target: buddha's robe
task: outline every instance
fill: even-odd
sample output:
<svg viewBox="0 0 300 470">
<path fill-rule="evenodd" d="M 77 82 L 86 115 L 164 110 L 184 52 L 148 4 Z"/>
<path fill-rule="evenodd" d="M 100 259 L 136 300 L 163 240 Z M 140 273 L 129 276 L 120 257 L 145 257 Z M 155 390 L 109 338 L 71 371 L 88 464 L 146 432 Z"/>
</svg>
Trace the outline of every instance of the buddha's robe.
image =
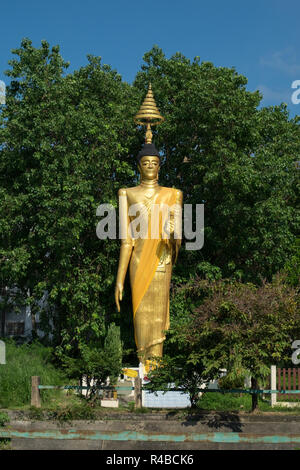
<svg viewBox="0 0 300 470">
<path fill-rule="evenodd" d="M 132 294 L 133 314 L 135 337 L 137 352 L 141 362 L 145 363 L 148 358 L 154 356 L 162 357 L 163 342 L 165 338 L 165 331 L 169 329 L 169 295 L 172 266 L 181 243 L 181 239 L 174 239 L 172 232 L 170 238 L 165 239 L 163 233 L 163 223 L 160 221 L 157 239 L 151 239 L 151 215 L 153 211 L 153 204 L 165 204 L 170 207 L 181 208 L 182 198 L 182 192 L 172 188 L 160 187 L 158 193 L 152 198 L 146 200 L 148 223 L 148 238 L 139 238 L 131 239 L 133 249 L 130 261 L 130 279 Z M 171 209 L 171 219 L 177 216 Z M 132 221 L 133 217 L 129 217 L 128 222 Z"/>
</svg>

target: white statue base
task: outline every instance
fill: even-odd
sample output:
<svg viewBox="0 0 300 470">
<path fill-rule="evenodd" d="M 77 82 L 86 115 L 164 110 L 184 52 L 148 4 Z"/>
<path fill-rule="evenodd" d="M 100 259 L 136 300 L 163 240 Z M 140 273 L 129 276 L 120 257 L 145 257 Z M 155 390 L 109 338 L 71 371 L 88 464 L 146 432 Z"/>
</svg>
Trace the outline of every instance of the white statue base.
<svg viewBox="0 0 300 470">
<path fill-rule="evenodd" d="M 101 402 L 101 407 L 116 408 L 120 407 L 119 406 L 119 400 L 117 399 L 102 399 Z"/>
<path fill-rule="evenodd" d="M 167 408 L 171 409 L 178 408 L 186 408 L 191 406 L 189 394 L 177 391 L 173 391 L 167 392 L 157 391 L 156 393 L 144 390 L 142 392 L 142 406 L 152 408 Z M 142 385 L 146 385 L 148 383 L 147 376 L 145 373 L 144 365 L 141 362 L 139 365 L 139 377 L 142 378 Z M 168 387 L 172 388 L 176 385 L 170 383 Z"/>
</svg>

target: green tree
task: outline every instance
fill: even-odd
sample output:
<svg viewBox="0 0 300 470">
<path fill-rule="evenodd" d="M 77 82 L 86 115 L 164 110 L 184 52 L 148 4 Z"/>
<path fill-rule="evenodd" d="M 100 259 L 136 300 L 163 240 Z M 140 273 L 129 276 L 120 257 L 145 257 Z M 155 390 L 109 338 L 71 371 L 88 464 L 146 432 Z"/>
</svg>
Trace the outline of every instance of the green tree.
<svg viewBox="0 0 300 470">
<path fill-rule="evenodd" d="M 105 337 L 101 336 L 96 336 L 88 342 L 83 334 L 80 338 L 77 345 L 71 342 L 67 344 L 68 338 L 67 332 L 64 338 L 64 342 L 56 350 L 56 355 L 69 377 L 76 378 L 82 383 L 83 375 L 86 379 L 87 386 L 91 387 L 86 394 L 90 398 L 97 398 L 98 394 L 97 386 L 106 386 L 106 381 L 109 376 L 110 386 L 114 386 L 122 370 L 122 344 L 120 336 L 120 328 L 113 323 L 108 326 Z"/>
<path fill-rule="evenodd" d="M 297 238 L 294 247 L 294 251 L 292 254 L 290 258 L 285 265 L 284 270 L 287 274 L 287 282 L 295 287 L 300 285 L 300 238 Z"/>
<path fill-rule="evenodd" d="M 134 85 L 141 90 L 151 81 L 158 106 L 166 121 L 159 127 L 155 141 L 163 153 L 164 163 L 161 173 L 163 183 L 168 186 L 173 185 L 183 191 L 185 203 L 205 203 L 205 242 L 202 250 L 193 252 L 181 251 L 177 271 L 186 281 L 189 273 L 193 275 L 203 272 L 203 263 L 220 268 L 223 276 L 257 282 L 264 278 L 271 280 L 273 274 L 282 268 L 290 255 L 300 221 L 296 208 L 299 203 L 299 184 L 294 163 L 298 158 L 300 146 L 299 118 L 289 119 L 286 105 L 257 109 L 261 99 L 259 92 L 250 92 L 246 90 L 247 79 L 232 68 L 216 67 L 210 62 L 200 62 L 199 57 L 191 61 L 179 53 L 168 59 L 157 46 L 144 56 L 145 64 L 137 75 Z"/>
<path fill-rule="evenodd" d="M 181 324 L 174 333 L 176 341 L 187 345 L 194 363 L 204 365 L 204 376 L 211 376 L 218 377 L 220 369 L 225 368 L 227 372 L 227 379 L 233 381 L 242 379 L 251 374 L 252 389 L 258 389 L 261 382 L 269 376 L 271 364 L 285 364 L 291 362 L 291 343 L 300 336 L 300 298 L 297 289 L 287 285 L 281 276 L 276 276 L 272 283 L 264 282 L 260 287 L 253 284 L 243 284 L 237 281 L 224 280 L 214 281 L 195 280 L 195 285 L 201 293 L 206 292 L 201 303 L 190 316 L 185 327 Z M 257 405 L 257 395 L 253 394 L 253 411 Z"/>
<path fill-rule="evenodd" d="M 33 315 L 42 308 L 40 300 L 45 295 L 43 329 L 52 333 L 54 344 L 67 344 L 66 337 L 77 347 L 81 339 L 104 338 L 107 324 L 114 321 L 119 325 L 126 348 L 133 347 L 132 315 L 130 297 L 124 299 L 121 316 L 116 312 L 113 293 L 119 253 L 119 242 L 115 240 L 99 240 L 94 232 L 97 224 L 96 209 L 100 203 L 110 203 L 117 207 L 117 190 L 137 183 L 136 156 L 142 145 L 144 130 L 136 130 L 133 120 L 151 80 L 158 106 L 166 120 L 155 132 L 155 142 L 162 155 L 161 184 L 183 189 L 185 203 L 205 203 L 205 243 L 202 250 L 194 251 L 181 250 L 173 280 L 175 287 L 187 284 L 197 275 L 213 278 L 232 276 L 245 281 L 259 282 L 263 278 L 271 279 L 273 274 L 282 268 L 292 255 L 299 216 L 297 212 L 299 189 L 294 161 L 298 159 L 300 138 L 298 117 L 290 120 L 285 106 L 258 109 L 261 95 L 246 90 L 247 79 L 232 69 L 215 66 L 198 58 L 191 61 L 179 53 L 168 59 L 157 46 L 144 55 L 144 64 L 133 85 L 123 82 L 119 74 L 96 57 L 88 56 L 88 65 L 68 74 L 68 65 L 61 57 L 58 46 L 52 47 L 44 40 L 39 48 L 34 48 L 29 39 L 24 39 L 14 55 L 7 75 L 13 80 L 7 88 L 6 103 L 0 107 L 0 281 L 3 310 L 12 292 L 30 304 Z"/>
<path fill-rule="evenodd" d="M 168 389 L 174 387 L 189 395 L 192 408 L 196 407 L 199 397 L 200 387 L 208 383 L 210 379 L 214 375 L 207 375 L 204 365 L 197 355 L 195 357 L 194 350 L 185 342 L 185 337 L 177 335 L 176 329 L 172 336 L 172 332 L 168 334 L 168 341 L 173 342 L 173 346 L 176 348 L 176 352 L 172 354 L 164 354 L 163 358 L 158 361 L 157 367 L 149 372 L 148 377 L 150 381 L 145 388 L 149 391 L 155 392 L 158 391 L 168 391 Z"/>
<path fill-rule="evenodd" d="M 40 48 L 34 48 L 30 40 L 24 39 L 20 48 L 13 51 L 17 58 L 10 62 L 11 69 L 6 73 L 12 80 L 7 89 L 7 99 L 0 116 L 0 199 L 1 203 L 0 226 L 0 280 L 3 294 L 11 295 L 11 289 L 17 286 L 22 297 L 30 304 L 33 314 L 41 308 L 40 299 L 46 294 L 43 328 L 46 332 L 50 318 L 55 344 L 61 344 L 66 333 L 77 344 L 82 337 L 89 338 L 105 331 L 105 323 L 113 320 L 108 312 L 113 311 L 113 288 L 119 248 L 116 240 L 99 240 L 96 235 L 96 208 L 101 203 L 110 203 L 117 206 L 117 192 L 120 186 L 127 186 L 134 176 L 129 149 L 135 146 L 135 130 L 132 118 L 139 102 L 136 91 L 122 81 L 120 76 L 107 65 L 102 65 L 100 58 L 89 56 L 89 64 L 72 74 L 65 73 L 68 65 L 61 58 L 58 47 L 49 48 L 49 44 L 44 40 Z"/>
</svg>

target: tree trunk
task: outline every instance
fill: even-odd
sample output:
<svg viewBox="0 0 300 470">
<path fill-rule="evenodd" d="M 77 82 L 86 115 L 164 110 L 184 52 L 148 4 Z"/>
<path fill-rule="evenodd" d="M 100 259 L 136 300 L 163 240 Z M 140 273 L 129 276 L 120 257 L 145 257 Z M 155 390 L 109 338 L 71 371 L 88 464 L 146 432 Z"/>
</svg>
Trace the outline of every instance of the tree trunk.
<svg viewBox="0 0 300 470">
<path fill-rule="evenodd" d="M 250 411 L 254 412 L 257 409 L 258 405 L 258 395 L 257 393 L 253 393 L 252 396 L 252 410 Z M 258 382 L 256 378 L 251 377 L 251 389 L 256 390 L 258 390 Z"/>
</svg>

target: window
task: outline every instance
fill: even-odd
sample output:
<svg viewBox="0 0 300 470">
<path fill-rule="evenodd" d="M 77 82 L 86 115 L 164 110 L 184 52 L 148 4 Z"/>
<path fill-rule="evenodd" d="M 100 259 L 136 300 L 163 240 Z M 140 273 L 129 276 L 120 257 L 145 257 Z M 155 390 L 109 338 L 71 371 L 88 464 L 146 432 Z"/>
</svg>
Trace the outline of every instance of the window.
<svg viewBox="0 0 300 470">
<path fill-rule="evenodd" d="M 20 336 L 24 335 L 24 322 L 7 322 L 6 325 L 6 335 L 9 336 Z"/>
</svg>

